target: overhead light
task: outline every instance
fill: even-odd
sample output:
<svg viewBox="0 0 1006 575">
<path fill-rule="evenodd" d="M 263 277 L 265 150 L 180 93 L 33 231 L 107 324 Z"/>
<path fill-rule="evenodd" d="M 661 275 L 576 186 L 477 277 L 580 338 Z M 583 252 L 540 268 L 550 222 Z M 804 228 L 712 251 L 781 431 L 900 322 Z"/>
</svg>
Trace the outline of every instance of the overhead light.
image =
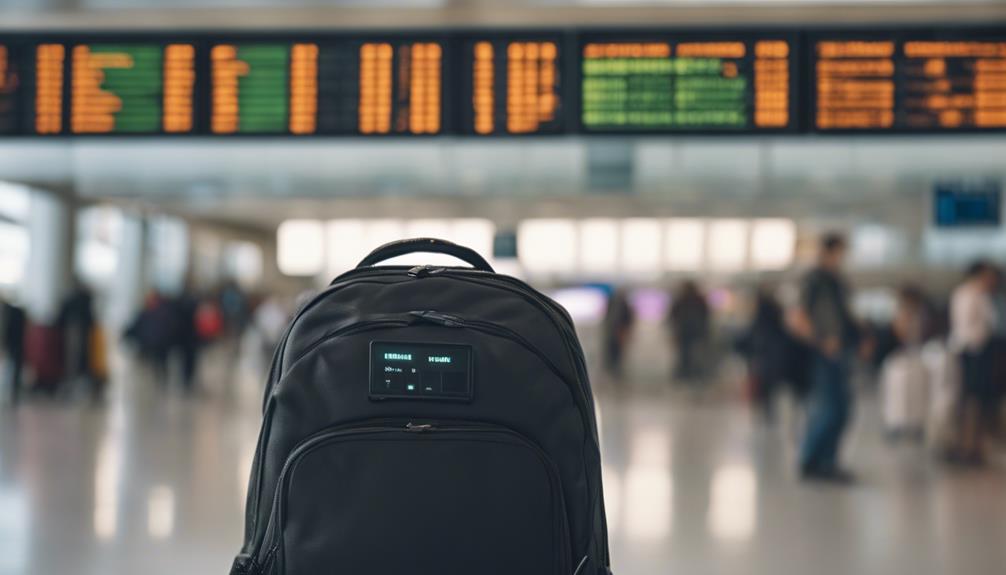
<svg viewBox="0 0 1006 575">
<path fill-rule="evenodd" d="M 792 220 L 784 219 L 760 219 L 754 221 L 751 238 L 751 263 L 754 268 L 760 270 L 780 270 L 785 269 L 791 265 L 794 257 L 796 238 L 796 225 Z"/>
<path fill-rule="evenodd" d="M 657 219 L 637 218 L 623 220 L 621 228 L 621 262 L 623 271 L 642 273 L 658 273 L 662 270 L 661 261 L 661 240 L 662 232 L 660 223 Z"/>
<path fill-rule="evenodd" d="M 577 259 L 577 227 L 575 221 L 568 219 L 532 219 L 521 222 L 518 228 L 518 256 L 521 263 L 530 273 L 567 273 L 575 270 Z"/>
<path fill-rule="evenodd" d="M 321 222 L 313 220 L 287 220 L 280 224 L 277 233 L 277 265 L 283 274 L 291 276 L 312 276 L 321 272 L 324 264 L 325 232 Z"/>
<path fill-rule="evenodd" d="M 665 266 L 668 271 L 681 272 L 698 272 L 702 267 L 704 259 L 705 222 L 700 219 L 674 218 L 667 221 L 665 237 Z"/>
<path fill-rule="evenodd" d="M 619 234 L 618 219 L 586 219 L 579 222 L 579 262 L 581 271 L 597 273 L 613 273 L 617 271 L 618 263 L 618 256 Z"/>
<path fill-rule="evenodd" d="M 724 219 L 711 221 L 709 232 L 709 247 L 708 251 L 710 267 L 715 271 L 726 272 L 734 272 L 744 270 L 747 256 L 748 225 L 746 221 L 738 219 Z"/>
</svg>

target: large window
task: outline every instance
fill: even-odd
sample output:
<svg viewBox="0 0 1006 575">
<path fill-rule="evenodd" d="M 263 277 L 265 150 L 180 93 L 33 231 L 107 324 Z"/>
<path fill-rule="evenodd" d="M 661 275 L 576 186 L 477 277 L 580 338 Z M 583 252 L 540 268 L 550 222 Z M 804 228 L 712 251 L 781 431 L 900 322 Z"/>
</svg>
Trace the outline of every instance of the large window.
<svg viewBox="0 0 1006 575">
<path fill-rule="evenodd" d="M 590 218 L 581 220 L 548 218 L 524 220 L 518 228 L 519 258 L 525 270 L 531 275 L 592 276 L 602 279 L 625 278 L 641 279 L 664 273 L 734 273 L 784 270 L 793 264 L 797 232 L 794 221 L 786 219 L 762 219 L 628 218 L 624 219 Z"/>
<path fill-rule="evenodd" d="M 75 273 L 90 285 L 104 289 L 116 280 L 118 270 L 123 218 L 121 210 L 108 206 L 95 206 L 81 210 L 77 217 L 77 239 L 75 247 L 74 262 Z"/>
</svg>

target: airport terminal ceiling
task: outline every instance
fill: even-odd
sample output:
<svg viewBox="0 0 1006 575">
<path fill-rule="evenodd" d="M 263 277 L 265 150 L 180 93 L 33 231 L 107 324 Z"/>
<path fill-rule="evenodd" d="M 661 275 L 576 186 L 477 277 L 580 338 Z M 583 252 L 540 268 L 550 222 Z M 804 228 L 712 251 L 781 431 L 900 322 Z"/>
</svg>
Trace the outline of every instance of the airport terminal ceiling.
<svg viewBox="0 0 1006 575">
<path fill-rule="evenodd" d="M 59 143 L 24 140 L 0 142 L 0 173 L 6 179 L 72 194 L 89 201 L 112 200 L 171 206 L 200 217 L 215 217 L 269 228 L 284 218 L 320 211 L 330 212 L 370 201 L 371 208 L 354 207 L 352 212 L 364 217 L 367 208 L 407 212 L 427 198 L 446 215 L 487 215 L 499 212 L 500 203 L 528 207 L 528 214 L 543 215 L 536 206 L 557 202 L 562 206 L 601 206 L 587 201 L 607 202 L 603 210 L 634 206 L 625 216 L 647 214 L 654 206 L 681 211 L 715 212 L 723 216 L 766 213 L 777 209 L 800 216 L 800 206 L 829 206 L 829 211 L 853 211 L 878 204 L 896 207 L 907 200 L 912 205 L 927 197 L 933 181 L 945 178 L 1006 178 L 1006 142 L 1000 135 L 923 138 L 884 138 L 854 137 L 798 139 L 788 138 L 627 138 L 499 139 L 487 141 L 447 138 L 439 140 L 315 140 L 294 142 L 239 140 L 223 145 L 214 141 L 149 142 L 139 146 L 122 141 Z M 598 158 L 619 157 L 624 163 L 598 165 Z"/>
<path fill-rule="evenodd" d="M 543 26 L 635 24 L 694 24 L 755 23 L 764 24 L 870 22 L 940 22 L 953 19 L 984 22 L 1003 16 L 1004 8 L 999 0 L 507 0 L 252 0 L 7 0 L 0 8 L 6 10 L 1 27 L 9 29 L 56 28 L 77 30 L 110 28 L 135 30 L 164 28 L 237 29 L 336 27 L 352 28 L 474 26 Z"/>
</svg>

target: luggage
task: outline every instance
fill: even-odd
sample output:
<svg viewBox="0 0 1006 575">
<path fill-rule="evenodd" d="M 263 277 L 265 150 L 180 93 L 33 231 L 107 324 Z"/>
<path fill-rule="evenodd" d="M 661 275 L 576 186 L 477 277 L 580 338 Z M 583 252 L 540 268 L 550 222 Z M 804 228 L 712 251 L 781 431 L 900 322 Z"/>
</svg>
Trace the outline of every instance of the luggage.
<svg viewBox="0 0 1006 575">
<path fill-rule="evenodd" d="M 108 380 L 109 375 L 108 352 L 107 342 L 104 329 L 98 324 L 94 324 L 90 330 L 89 351 L 89 371 L 91 376 L 98 382 L 104 382 Z"/>
<path fill-rule="evenodd" d="M 883 419 L 887 430 L 891 432 L 912 431 L 924 432 L 928 413 L 929 373 L 918 349 L 904 348 L 889 354 L 883 362 L 881 377 L 883 400 Z"/>
<path fill-rule="evenodd" d="M 926 439 L 930 447 L 936 451 L 943 451 L 956 443 L 956 413 L 960 390 L 959 358 L 943 341 L 933 340 L 924 345 L 922 349 L 922 358 L 929 376 L 929 411 L 927 419 Z"/>
<path fill-rule="evenodd" d="M 515 278 L 495 274 L 487 262 L 472 250 L 442 240 L 416 239 L 382 245 L 300 309 L 278 345 L 266 385 L 263 422 L 250 479 L 244 544 L 232 567 L 232 575 L 311 575 L 326 573 L 381 575 L 580 575 L 610 574 L 594 406 L 582 352 L 569 316 L 562 307 Z M 449 253 L 474 267 L 374 266 L 383 260 L 413 252 Z"/>
<path fill-rule="evenodd" d="M 26 332 L 25 347 L 25 356 L 27 365 L 32 368 L 35 378 L 35 385 L 41 388 L 51 390 L 56 388 L 66 373 L 63 332 L 59 326 L 53 326 L 30 323 Z"/>
<path fill-rule="evenodd" d="M 202 302 L 197 306 L 195 317 L 195 323 L 196 333 L 202 342 L 212 342 L 223 334 L 223 320 L 222 313 L 218 305 L 212 302 Z"/>
</svg>

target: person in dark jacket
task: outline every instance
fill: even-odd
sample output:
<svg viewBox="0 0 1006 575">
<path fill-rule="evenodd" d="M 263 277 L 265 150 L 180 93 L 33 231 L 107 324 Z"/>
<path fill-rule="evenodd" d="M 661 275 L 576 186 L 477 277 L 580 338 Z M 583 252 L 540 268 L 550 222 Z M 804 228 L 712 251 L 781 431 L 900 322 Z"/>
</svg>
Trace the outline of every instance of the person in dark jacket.
<svg viewBox="0 0 1006 575">
<path fill-rule="evenodd" d="M 95 326 L 95 317 L 93 307 L 93 298 L 89 289 L 78 280 L 74 288 L 64 302 L 61 308 L 58 321 L 63 336 L 66 361 L 66 380 L 71 381 L 83 379 L 91 386 L 96 385 L 91 370 L 91 342 L 92 332 Z"/>
<path fill-rule="evenodd" d="M 792 341 L 785 324 L 783 309 L 769 290 L 763 287 L 757 291 L 752 321 L 738 342 L 740 350 L 747 360 L 749 376 L 753 385 L 753 398 L 767 422 L 772 421 L 774 414 L 773 408 L 775 393 L 779 386 L 786 378 L 793 348 Z"/>
<path fill-rule="evenodd" d="M 198 365 L 198 360 L 201 343 L 196 326 L 196 314 L 199 304 L 197 299 L 189 290 L 185 290 L 173 303 L 176 325 L 173 344 L 181 360 L 182 382 L 186 391 L 193 391 L 195 387 L 195 381 Z"/>
<path fill-rule="evenodd" d="M 137 346 L 140 356 L 147 361 L 152 369 L 155 380 L 159 386 L 163 387 L 167 385 L 168 377 L 168 360 L 174 340 L 176 317 L 175 311 L 166 299 L 160 294 L 152 291 L 146 298 L 144 306 L 125 332 L 125 337 Z"/>
<path fill-rule="evenodd" d="M 677 362 L 674 374 L 678 379 L 689 381 L 701 380 L 704 375 L 702 355 L 710 333 L 710 311 L 705 296 L 695 282 L 690 280 L 682 283 L 677 293 L 673 297 L 667 320 L 668 327 L 677 349 Z"/>
<path fill-rule="evenodd" d="M 21 381 L 24 359 L 24 345 L 26 325 L 26 314 L 21 308 L 8 301 L 0 301 L 0 324 L 3 328 L 0 337 L 2 337 L 3 353 L 6 358 L 7 366 L 7 374 L 6 379 L 10 392 L 11 402 L 15 404 L 18 402 L 21 385 Z"/>
<path fill-rule="evenodd" d="M 609 374 L 617 380 L 621 378 L 623 373 L 623 359 L 631 334 L 632 328 L 635 322 L 635 315 L 624 289 L 619 288 L 614 291 L 609 299 L 603 322 L 604 340 L 604 365 Z"/>
<path fill-rule="evenodd" d="M 955 288 L 951 298 L 951 342 L 958 354 L 960 365 L 961 387 L 958 402 L 958 415 L 957 446 L 949 455 L 951 460 L 978 465 L 983 464 L 985 459 L 985 440 L 991 429 L 992 410 L 996 408 L 996 383 L 994 377 L 994 341 L 996 314 L 993 296 L 995 292 L 998 275 L 993 265 L 985 261 L 977 261 L 970 266 L 962 283 Z"/>
</svg>

